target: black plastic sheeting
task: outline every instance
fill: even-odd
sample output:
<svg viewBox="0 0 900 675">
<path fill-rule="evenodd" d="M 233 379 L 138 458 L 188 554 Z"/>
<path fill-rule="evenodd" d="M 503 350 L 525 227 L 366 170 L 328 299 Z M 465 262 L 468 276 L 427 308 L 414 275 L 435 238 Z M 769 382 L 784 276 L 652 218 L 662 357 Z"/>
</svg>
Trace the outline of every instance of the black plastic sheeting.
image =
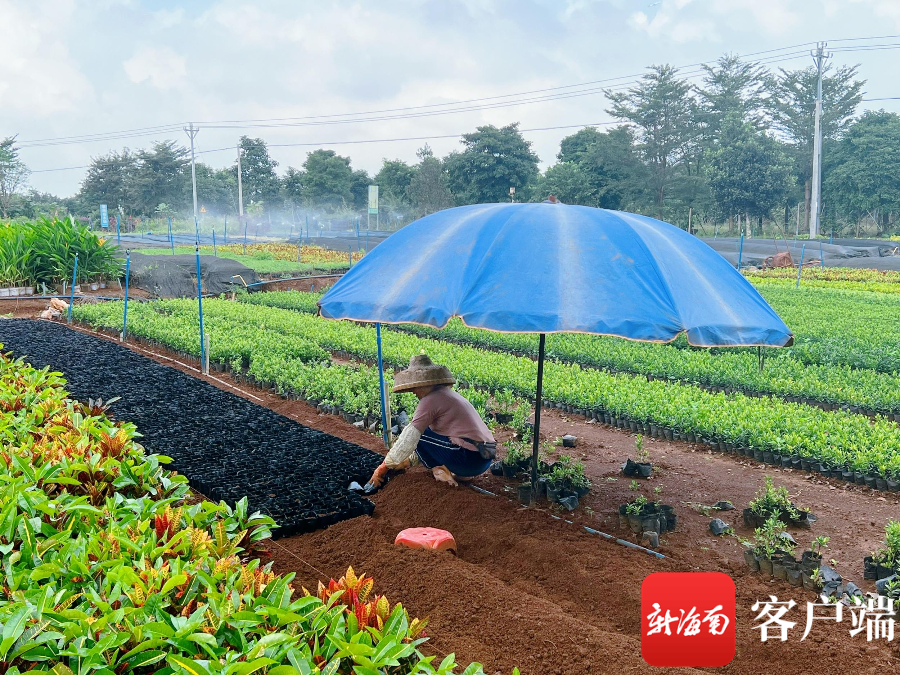
<svg viewBox="0 0 900 675">
<path fill-rule="evenodd" d="M 197 297 L 197 258 L 195 254 L 164 255 L 160 254 L 150 255 L 131 253 L 129 274 L 130 284 L 161 298 L 174 298 Z M 217 294 L 230 291 L 233 287 L 258 282 L 258 276 L 254 270 L 235 260 L 207 255 L 200 255 L 201 282 L 204 294 Z M 242 277 L 243 282 L 235 277 Z"/>
<path fill-rule="evenodd" d="M 353 480 L 363 485 L 383 459 L 379 454 L 303 425 L 175 369 L 161 365 L 120 345 L 46 321 L 0 319 L 0 342 L 16 356 L 24 356 L 33 366 L 62 372 L 68 381 L 68 389 L 76 399 L 121 397 L 109 410 L 113 417 L 135 423 L 143 438 L 138 439 L 149 452 L 172 457 L 171 467 L 187 477 L 193 487 L 215 501 L 223 500 L 232 505 L 246 495 L 251 509 L 270 514 L 279 525 L 275 537 L 316 530 L 345 519 L 373 513 L 374 503 L 346 489 Z"/>
<path fill-rule="evenodd" d="M 798 263 L 802 253 L 804 262 L 824 259 L 825 267 L 847 267 L 886 270 L 900 270 L 900 243 L 881 240 L 871 240 L 835 239 L 833 244 L 826 240 L 777 240 L 761 238 L 744 238 L 742 253 L 739 238 L 729 237 L 720 237 L 716 239 L 706 238 L 702 240 L 735 266 L 738 262 L 739 252 L 742 266 L 762 266 L 765 258 L 789 250 L 795 263 Z"/>
</svg>

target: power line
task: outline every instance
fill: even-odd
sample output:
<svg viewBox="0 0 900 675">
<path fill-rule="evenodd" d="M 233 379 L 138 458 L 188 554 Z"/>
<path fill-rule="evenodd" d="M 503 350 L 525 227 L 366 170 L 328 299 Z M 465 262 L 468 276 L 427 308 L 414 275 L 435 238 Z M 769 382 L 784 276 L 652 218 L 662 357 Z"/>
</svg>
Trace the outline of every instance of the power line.
<svg viewBox="0 0 900 675">
<path fill-rule="evenodd" d="M 328 120 L 332 123 L 360 123 L 464 112 L 470 112 L 514 105 L 527 104 L 602 93 L 605 88 L 595 86 L 606 82 L 608 88 L 613 89 L 637 83 L 643 74 L 634 74 L 568 85 L 564 85 L 509 94 L 419 106 L 411 106 L 353 113 L 341 113 L 293 118 L 273 118 L 254 120 L 229 120 L 211 123 L 199 123 L 211 128 L 269 128 L 279 126 L 308 126 L 314 120 Z M 78 136 L 38 139 L 20 142 L 21 147 L 43 147 L 47 146 L 108 141 L 177 131 L 184 123 L 154 127 L 146 127 L 118 132 L 108 132 Z M 801 52 L 785 53 L 814 43 L 809 42 L 745 54 L 741 58 L 769 55 L 758 61 L 771 63 L 799 56 Z M 335 119 L 365 115 L 414 111 L 431 111 L 413 115 L 402 115 L 346 120 Z M 561 92 L 559 96 L 550 95 L 503 103 L 482 103 L 551 92 Z M 712 62 L 701 62 L 680 67 L 679 70 L 701 67 L 687 77 L 704 74 L 703 66 Z M 842 38 L 834 41 L 858 41 L 894 38 L 900 36 L 872 36 L 855 38 Z M 868 50 L 894 48 L 900 45 L 872 45 Z M 481 105 L 445 110 L 441 109 L 480 102 Z M 851 51 L 868 47 L 864 45 L 837 49 Z M 307 121 L 302 124 L 277 124 L 292 121 Z M 563 91 L 581 88 L 579 92 L 569 92 Z M 626 82 L 614 83 L 622 80 L 631 80 Z M 584 87 L 595 87 L 588 91 Z"/>
</svg>

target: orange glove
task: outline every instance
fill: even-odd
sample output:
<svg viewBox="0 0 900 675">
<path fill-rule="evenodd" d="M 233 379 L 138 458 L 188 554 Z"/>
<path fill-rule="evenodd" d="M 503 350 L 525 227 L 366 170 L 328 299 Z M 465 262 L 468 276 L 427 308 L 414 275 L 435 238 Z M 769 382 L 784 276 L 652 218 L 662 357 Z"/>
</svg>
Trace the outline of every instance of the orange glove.
<svg viewBox="0 0 900 675">
<path fill-rule="evenodd" d="M 364 490 L 366 494 L 370 494 L 380 488 L 384 482 L 388 472 L 389 468 L 386 463 L 382 462 L 373 473 L 369 482 L 365 485 Z"/>
</svg>

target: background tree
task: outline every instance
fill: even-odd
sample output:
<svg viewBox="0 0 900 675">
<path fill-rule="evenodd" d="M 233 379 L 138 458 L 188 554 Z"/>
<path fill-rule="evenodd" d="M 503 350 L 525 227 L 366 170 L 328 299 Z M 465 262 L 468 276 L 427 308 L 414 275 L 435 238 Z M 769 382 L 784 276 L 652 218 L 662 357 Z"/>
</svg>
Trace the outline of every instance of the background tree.
<svg viewBox="0 0 900 675">
<path fill-rule="evenodd" d="M 725 118 L 722 129 L 722 136 L 717 149 L 711 152 L 706 169 L 712 194 L 721 215 L 743 214 L 756 219 L 761 231 L 763 218 L 768 216 L 774 207 L 781 204 L 791 186 L 793 163 L 776 140 L 754 128 L 751 123 L 742 121 L 736 113 Z"/>
<path fill-rule="evenodd" d="M 441 160 L 434 155 L 430 148 L 427 144 L 416 152 L 419 162 L 414 168 L 414 173 L 410 179 L 409 192 L 410 201 L 419 217 L 450 207 L 452 201 L 452 197 L 449 189 L 447 176 Z"/>
<path fill-rule="evenodd" d="M 677 69 L 667 65 L 651 66 L 650 72 L 643 76 L 640 83 L 624 92 L 605 92 L 612 105 L 607 112 L 618 119 L 628 121 L 634 125 L 641 154 L 649 167 L 654 192 L 657 215 L 662 218 L 666 193 L 675 165 L 686 158 L 690 150 L 690 145 L 698 135 L 696 123 L 696 106 L 691 94 L 691 84 L 677 77 Z"/>
<path fill-rule="evenodd" d="M 828 165 L 823 186 L 823 195 L 833 207 L 830 211 L 856 222 L 868 215 L 876 222 L 879 235 L 891 227 L 891 214 L 900 211 L 900 116 L 882 110 L 877 112 L 867 111 L 855 123 L 848 127 L 843 137 L 834 146 L 828 157 Z"/>
<path fill-rule="evenodd" d="M 402 208 L 410 204 L 410 184 L 415 173 L 415 169 L 401 160 L 389 160 L 385 158 L 382 167 L 374 177 L 373 182 L 379 186 L 379 198 L 394 208 Z"/>
<path fill-rule="evenodd" d="M 133 178 L 133 187 L 135 195 L 134 210 L 143 215 L 151 215 L 158 204 L 165 203 L 179 210 L 186 208 L 190 200 L 191 191 L 190 160 L 189 152 L 185 147 L 177 145 L 173 140 L 153 144 L 150 150 L 141 150 L 137 152 Z M 198 174 L 198 195 L 201 194 Z"/>
<path fill-rule="evenodd" d="M 451 192 L 459 204 L 499 202 L 509 201 L 509 188 L 515 187 L 517 201 L 528 201 L 529 191 L 539 174 L 538 167 L 539 158 L 531 149 L 531 143 L 523 138 L 516 122 L 499 129 L 491 125 L 479 127 L 476 132 L 463 135 L 461 143 L 466 147 L 462 152 L 450 154 L 444 161 Z"/>
<path fill-rule="evenodd" d="M 737 55 L 726 54 L 717 60 L 714 65 L 703 64 L 704 76 L 702 85 L 696 88 L 699 102 L 700 121 L 704 128 L 704 135 L 708 140 L 716 139 L 720 133 L 726 117 L 732 117 L 751 124 L 755 127 L 762 127 L 765 121 L 767 84 L 769 80 L 769 73 L 765 68 L 755 63 L 742 61 Z"/>
<path fill-rule="evenodd" d="M 350 158 L 337 155 L 333 150 L 320 149 L 309 153 L 303 165 L 303 174 L 292 174 L 292 184 L 301 184 L 300 196 L 305 205 L 332 211 L 349 206 L 353 200 L 351 189 L 353 182 L 353 173 L 350 166 Z"/>
<path fill-rule="evenodd" d="M 546 170 L 546 172 L 538 179 L 533 195 L 533 201 L 542 201 L 552 194 L 565 204 L 573 204 L 589 206 L 596 206 L 597 198 L 595 187 L 588 172 L 584 170 L 581 164 L 571 161 L 558 162 Z"/>
<path fill-rule="evenodd" d="M 196 170 L 198 200 L 207 210 L 220 215 L 236 215 L 238 211 L 236 172 L 228 169 L 221 169 L 217 170 L 203 163 L 197 163 Z"/>
<path fill-rule="evenodd" d="M 767 82 L 769 110 L 774 126 L 787 138 L 795 162 L 798 184 L 804 188 L 806 207 L 806 225 L 808 229 L 810 213 L 810 195 L 817 86 L 817 71 L 813 66 L 805 69 L 790 71 L 782 69 Z M 857 66 L 843 66 L 835 70 L 826 65 L 823 75 L 823 94 L 821 123 L 823 142 L 823 161 L 827 161 L 831 143 L 840 137 L 850 122 L 862 98 L 863 80 L 856 80 Z"/>
<path fill-rule="evenodd" d="M 19 150 L 16 146 L 16 136 L 0 139 L 0 209 L 4 218 L 8 218 L 13 197 L 26 185 L 30 172 L 27 166 L 19 157 Z"/>
<path fill-rule="evenodd" d="M 135 181 L 138 164 L 137 156 L 126 147 L 121 153 L 114 152 L 92 159 L 80 189 L 79 202 L 91 213 L 99 213 L 99 204 L 107 204 L 111 212 L 122 208 L 125 214 L 136 214 L 137 196 Z"/>
<path fill-rule="evenodd" d="M 277 161 L 271 159 L 265 142 L 261 139 L 252 139 L 246 136 L 240 138 L 242 185 L 245 203 L 251 201 L 261 203 L 266 207 L 276 206 L 279 202 L 280 182 L 275 170 L 278 165 Z"/>
<path fill-rule="evenodd" d="M 373 183 L 366 170 L 357 170 L 352 172 L 350 185 L 351 201 L 349 206 L 356 211 L 367 209 L 368 199 L 368 188 Z"/>
</svg>

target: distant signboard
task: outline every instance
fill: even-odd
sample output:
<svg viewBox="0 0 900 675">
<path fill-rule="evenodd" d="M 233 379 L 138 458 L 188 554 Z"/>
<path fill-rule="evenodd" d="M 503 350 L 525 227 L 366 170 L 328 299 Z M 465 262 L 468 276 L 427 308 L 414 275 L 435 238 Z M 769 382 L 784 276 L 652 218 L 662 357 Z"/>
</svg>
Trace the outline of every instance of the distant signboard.
<svg viewBox="0 0 900 675">
<path fill-rule="evenodd" d="M 105 229 L 109 229 L 109 222 L 108 209 L 106 204 L 101 204 L 100 209 L 101 227 Z"/>
<path fill-rule="evenodd" d="M 373 185 L 368 187 L 368 214 L 378 214 L 378 185 Z"/>
</svg>

